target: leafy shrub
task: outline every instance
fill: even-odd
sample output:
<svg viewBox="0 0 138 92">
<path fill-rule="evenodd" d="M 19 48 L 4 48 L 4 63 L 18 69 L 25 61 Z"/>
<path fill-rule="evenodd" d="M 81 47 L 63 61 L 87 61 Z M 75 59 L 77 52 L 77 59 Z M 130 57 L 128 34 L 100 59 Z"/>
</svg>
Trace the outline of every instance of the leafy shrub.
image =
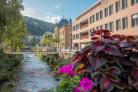
<svg viewBox="0 0 138 92">
<path fill-rule="evenodd" d="M 19 65 L 20 65 L 20 62 L 22 57 L 19 55 L 7 55 L 3 53 L 4 54 L 0 53 L 0 92 L 11 92 L 11 91 L 13 87 L 8 87 L 11 85 L 15 85 L 15 81 Z"/>
<path fill-rule="evenodd" d="M 61 79 L 60 83 L 56 89 L 56 92 L 73 92 L 74 89 L 77 85 L 78 87 L 78 85 L 80 81 L 80 77 L 79 76 L 69 77 L 66 75 L 62 75 L 61 77 L 62 81 Z"/>
<path fill-rule="evenodd" d="M 58 55 L 43 55 L 41 59 L 42 60 L 46 62 L 53 70 L 54 71 L 56 72 L 58 69 L 60 67 L 69 63 L 71 63 L 69 61 L 71 60 L 67 59 L 66 59 L 62 57 L 61 57 L 57 54 Z"/>
<path fill-rule="evenodd" d="M 4 51 L 1 47 L 0 49 L 0 53 L 3 53 Z"/>
<path fill-rule="evenodd" d="M 84 76 L 89 78 L 93 81 L 95 85 L 94 85 L 93 89 L 90 90 L 93 92 L 134 92 L 138 91 L 138 39 L 134 38 L 133 36 L 115 35 L 111 35 L 111 33 L 107 30 L 97 30 L 99 31 L 94 31 L 92 34 L 92 40 L 91 44 L 80 51 L 80 52 L 73 56 L 73 62 L 75 63 L 74 67 L 74 71 L 76 71 L 76 75 L 81 75 L 83 78 Z M 79 64 L 83 64 L 84 67 L 82 68 L 83 69 L 77 68 Z M 77 73 L 80 72 L 81 70 L 81 73 Z"/>
</svg>

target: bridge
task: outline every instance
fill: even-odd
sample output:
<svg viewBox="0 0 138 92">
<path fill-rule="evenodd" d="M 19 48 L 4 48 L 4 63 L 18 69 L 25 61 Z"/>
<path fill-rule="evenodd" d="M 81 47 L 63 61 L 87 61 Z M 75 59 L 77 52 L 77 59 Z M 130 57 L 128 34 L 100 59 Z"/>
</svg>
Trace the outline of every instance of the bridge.
<svg viewBox="0 0 138 92">
<path fill-rule="evenodd" d="M 76 51 L 72 50 L 73 51 L 25 51 L 13 52 L 9 52 L 11 51 L 4 52 L 7 54 L 45 54 L 43 55 L 52 54 L 69 54 L 73 55 Z"/>
<path fill-rule="evenodd" d="M 50 52 L 38 51 L 34 52 L 30 51 L 26 52 L 4 52 L 7 54 L 58 54 L 58 52 Z"/>
</svg>

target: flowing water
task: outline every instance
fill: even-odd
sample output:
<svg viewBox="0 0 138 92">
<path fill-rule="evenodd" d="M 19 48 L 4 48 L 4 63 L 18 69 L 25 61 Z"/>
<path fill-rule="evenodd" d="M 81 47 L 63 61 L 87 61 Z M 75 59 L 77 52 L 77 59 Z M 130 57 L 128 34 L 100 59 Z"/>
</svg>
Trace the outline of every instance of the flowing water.
<svg viewBox="0 0 138 92">
<path fill-rule="evenodd" d="M 17 84 L 16 91 L 17 92 L 46 92 L 47 89 L 55 88 L 58 84 L 58 81 L 55 80 L 50 73 L 49 70 L 50 69 L 48 65 L 44 63 L 35 56 L 36 55 L 30 54 L 25 54 L 24 57 L 24 59 L 22 63 L 22 69 L 19 75 L 19 80 Z"/>
</svg>

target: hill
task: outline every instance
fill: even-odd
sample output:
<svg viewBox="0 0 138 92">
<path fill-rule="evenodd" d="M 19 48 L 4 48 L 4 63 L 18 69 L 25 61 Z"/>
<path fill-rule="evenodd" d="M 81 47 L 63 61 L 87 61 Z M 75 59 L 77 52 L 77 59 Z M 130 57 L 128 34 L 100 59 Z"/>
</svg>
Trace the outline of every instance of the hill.
<svg viewBox="0 0 138 92">
<path fill-rule="evenodd" d="M 50 23 L 43 21 L 33 18 L 25 16 L 24 15 L 25 24 L 27 28 L 27 31 L 34 36 L 41 36 L 46 32 L 53 32 L 55 27 L 55 24 Z"/>
</svg>

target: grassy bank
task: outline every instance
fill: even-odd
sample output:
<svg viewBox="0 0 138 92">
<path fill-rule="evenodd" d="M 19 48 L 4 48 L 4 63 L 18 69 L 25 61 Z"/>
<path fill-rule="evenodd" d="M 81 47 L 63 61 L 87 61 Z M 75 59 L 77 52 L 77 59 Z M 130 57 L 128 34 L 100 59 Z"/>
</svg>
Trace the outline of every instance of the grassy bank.
<svg viewBox="0 0 138 92">
<path fill-rule="evenodd" d="M 22 55 L 7 55 L 2 52 L 0 52 L 0 92 L 12 92 L 13 88 L 14 89 L 16 82 L 17 74 L 20 66 L 21 56 Z"/>
</svg>

